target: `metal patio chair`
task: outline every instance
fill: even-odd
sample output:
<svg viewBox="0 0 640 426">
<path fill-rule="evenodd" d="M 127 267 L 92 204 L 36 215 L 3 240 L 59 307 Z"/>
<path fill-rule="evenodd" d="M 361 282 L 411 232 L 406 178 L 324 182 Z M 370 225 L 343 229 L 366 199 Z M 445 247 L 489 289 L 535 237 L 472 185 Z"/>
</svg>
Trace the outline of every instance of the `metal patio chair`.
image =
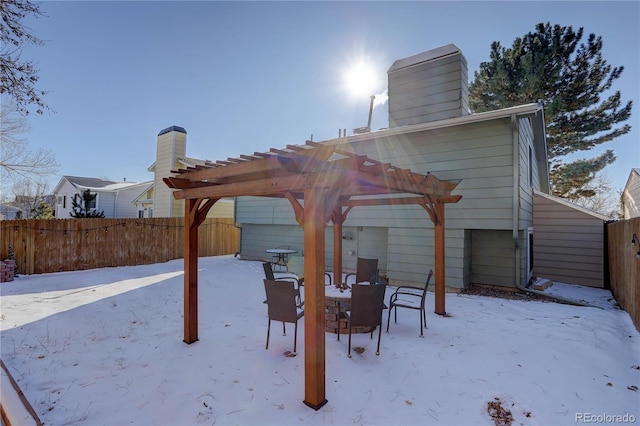
<svg viewBox="0 0 640 426">
<path fill-rule="evenodd" d="M 433 275 L 433 270 L 430 270 L 428 274 L 424 288 L 412 286 L 399 286 L 391 295 L 389 301 L 389 308 L 387 328 L 387 333 L 389 330 L 389 324 L 392 309 L 394 312 L 394 320 L 397 324 L 397 309 L 400 308 L 418 310 L 420 318 L 420 337 L 424 337 L 423 332 L 423 328 L 426 328 L 426 316 L 425 303 L 428 286 Z"/>
</svg>

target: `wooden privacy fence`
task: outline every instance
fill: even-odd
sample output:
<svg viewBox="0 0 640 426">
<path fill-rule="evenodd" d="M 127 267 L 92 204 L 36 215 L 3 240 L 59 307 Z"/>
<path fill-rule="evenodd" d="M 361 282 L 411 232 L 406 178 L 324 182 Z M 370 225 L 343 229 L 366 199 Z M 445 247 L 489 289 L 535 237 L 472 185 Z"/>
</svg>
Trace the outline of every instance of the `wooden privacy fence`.
<svg viewBox="0 0 640 426">
<path fill-rule="evenodd" d="M 611 291 L 622 308 L 629 313 L 637 329 L 640 331 L 640 242 L 638 238 L 640 234 L 640 217 L 607 224 L 609 268 L 610 272 Z"/>
<path fill-rule="evenodd" d="M 19 274 L 34 274 L 118 266 L 138 265 L 163 262 L 183 257 L 184 241 L 184 218 L 117 219 L 92 218 L 88 219 L 26 220 L 0 221 L 0 259 L 8 259 L 10 245 L 13 249 Z M 239 229 L 234 226 L 233 219 L 221 218 L 207 218 L 199 227 L 198 243 L 200 256 L 211 256 L 233 254 L 239 250 Z"/>
</svg>

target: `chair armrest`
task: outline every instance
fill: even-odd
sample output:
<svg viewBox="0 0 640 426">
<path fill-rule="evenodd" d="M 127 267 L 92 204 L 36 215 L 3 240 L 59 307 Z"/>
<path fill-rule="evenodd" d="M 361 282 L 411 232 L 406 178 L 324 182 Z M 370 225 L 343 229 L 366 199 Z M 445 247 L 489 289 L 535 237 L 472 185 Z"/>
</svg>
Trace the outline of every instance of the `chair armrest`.
<svg viewBox="0 0 640 426">
<path fill-rule="evenodd" d="M 413 287 L 415 286 L 408 286 L 404 285 L 406 286 L 401 286 L 397 287 L 395 291 L 391 295 L 389 298 L 389 304 L 392 305 L 397 299 L 399 295 L 407 296 L 411 296 L 419 298 L 422 298 L 423 293 L 425 288 Z"/>
<path fill-rule="evenodd" d="M 345 277 L 344 283 L 347 284 L 348 280 L 348 279 L 350 276 L 354 276 L 354 278 L 356 274 L 354 273 L 348 273 L 350 274 L 346 274 Z"/>
<path fill-rule="evenodd" d="M 289 278 L 295 279 L 297 281 L 299 280 L 297 275 L 292 273 L 286 272 L 274 272 L 274 276 L 276 279 Z"/>
<path fill-rule="evenodd" d="M 397 287 L 394 293 L 395 294 L 414 295 L 420 297 L 422 297 L 422 293 L 424 292 L 424 288 L 417 287 L 413 286 L 408 286 L 404 285 L 406 286 L 401 286 Z"/>
</svg>

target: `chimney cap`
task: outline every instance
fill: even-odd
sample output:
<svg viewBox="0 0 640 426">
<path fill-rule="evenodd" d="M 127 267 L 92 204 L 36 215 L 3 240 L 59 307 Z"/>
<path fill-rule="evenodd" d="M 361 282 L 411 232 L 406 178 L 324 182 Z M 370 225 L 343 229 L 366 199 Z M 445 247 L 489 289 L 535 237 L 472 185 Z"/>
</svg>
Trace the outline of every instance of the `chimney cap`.
<svg viewBox="0 0 640 426">
<path fill-rule="evenodd" d="M 454 44 L 449 44 L 444 46 L 443 46 L 427 51 L 402 59 L 396 60 L 389 69 L 388 73 L 429 61 L 451 55 L 458 54 L 462 55 L 462 51 Z"/>
<path fill-rule="evenodd" d="M 158 133 L 158 136 L 174 131 L 182 133 L 187 134 L 186 130 L 182 127 L 174 125 L 164 129 Z"/>
</svg>

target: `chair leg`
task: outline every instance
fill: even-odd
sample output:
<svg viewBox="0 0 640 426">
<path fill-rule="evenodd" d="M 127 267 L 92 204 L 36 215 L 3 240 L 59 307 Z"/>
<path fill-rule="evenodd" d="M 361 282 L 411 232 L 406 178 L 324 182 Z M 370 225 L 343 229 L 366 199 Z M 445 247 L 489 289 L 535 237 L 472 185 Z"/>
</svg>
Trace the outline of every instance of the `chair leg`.
<svg viewBox="0 0 640 426">
<path fill-rule="evenodd" d="M 270 333 L 270 325 L 271 321 L 269 318 L 268 322 L 267 337 L 266 341 L 266 345 L 265 349 L 268 349 Z"/>
<path fill-rule="evenodd" d="M 376 355 L 379 356 L 380 352 L 380 348 L 381 334 L 381 327 L 379 327 L 379 331 L 377 347 Z"/>
<path fill-rule="evenodd" d="M 286 336 L 286 332 L 285 323 L 284 321 L 282 322 L 283 326 L 283 335 Z"/>
<path fill-rule="evenodd" d="M 389 327 L 391 312 L 392 311 L 394 307 L 390 304 L 391 306 L 389 307 L 388 318 L 387 327 L 386 331 L 389 332 Z"/>
<path fill-rule="evenodd" d="M 296 354 L 297 342 L 297 328 L 298 324 L 297 321 L 296 321 L 294 329 L 294 349 L 293 354 Z"/>
<path fill-rule="evenodd" d="M 351 358 L 351 334 L 352 336 L 351 324 L 349 327 L 349 331 L 348 348 L 348 357 Z"/>
<path fill-rule="evenodd" d="M 420 337 L 424 337 L 423 332 L 423 316 L 421 312 L 419 312 L 420 316 Z"/>
</svg>

